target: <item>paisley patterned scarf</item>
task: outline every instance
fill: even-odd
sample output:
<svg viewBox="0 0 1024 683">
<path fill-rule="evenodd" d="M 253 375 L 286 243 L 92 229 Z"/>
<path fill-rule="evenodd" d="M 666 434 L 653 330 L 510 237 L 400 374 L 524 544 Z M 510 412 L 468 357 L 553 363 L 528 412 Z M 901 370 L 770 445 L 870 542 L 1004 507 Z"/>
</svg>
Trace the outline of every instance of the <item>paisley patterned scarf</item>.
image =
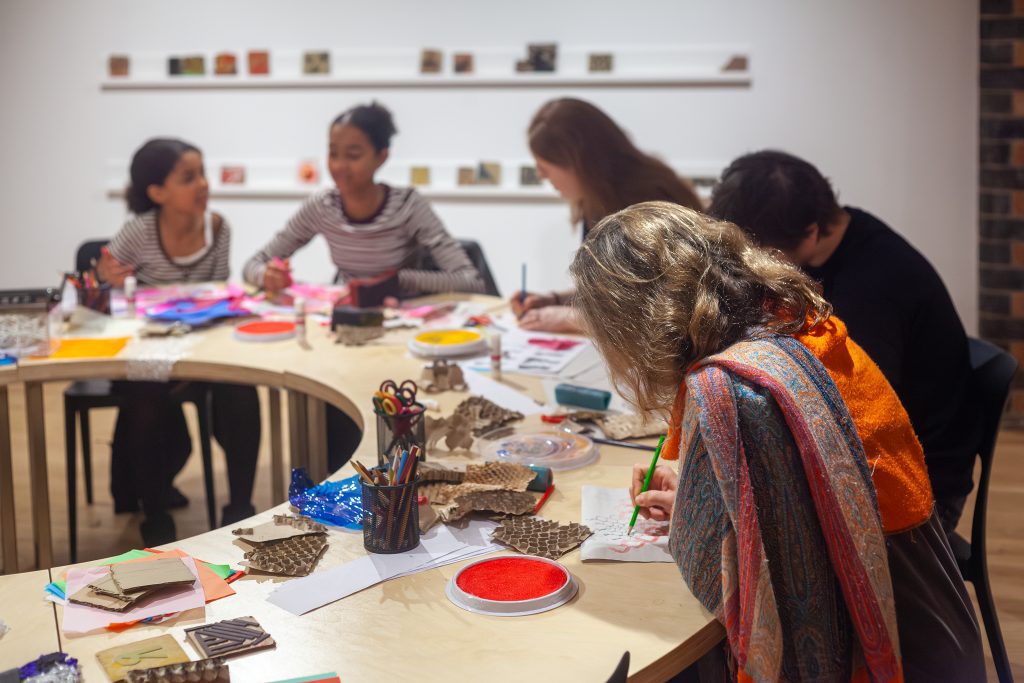
<svg viewBox="0 0 1024 683">
<path fill-rule="evenodd" d="M 902 681 L 893 592 L 875 492 L 861 444 L 849 414 L 828 373 L 807 348 L 789 336 L 774 336 L 740 343 L 700 363 L 687 374 L 676 403 L 684 406 L 664 447 L 683 457 L 669 547 L 693 593 L 725 626 L 740 680 L 769 681 Z"/>
</svg>

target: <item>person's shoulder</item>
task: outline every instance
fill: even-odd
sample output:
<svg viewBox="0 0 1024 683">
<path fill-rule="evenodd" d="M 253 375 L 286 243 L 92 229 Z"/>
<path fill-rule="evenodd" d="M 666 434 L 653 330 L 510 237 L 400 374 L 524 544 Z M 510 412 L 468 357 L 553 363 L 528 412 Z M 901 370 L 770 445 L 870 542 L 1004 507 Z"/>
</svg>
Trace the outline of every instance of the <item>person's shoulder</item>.
<svg viewBox="0 0 1024 683">
<path fill-rule="evenodd" d="M 222 214 L 215 212 L 211 212 L 211 224 L 215 242 L 221 239 L 230 240 L 231 232 L 230 224 L 226 218 Z"/>
<path fill-rule="evenodd" d="M 889 225 L 874 215 L 862 209 L 851 207 L 844 207 L 851 218 L 848 229 L 851 238 L 864 249 L 871 252 L 872 258 L 884 262 L 923 264 L 931 268 L 924 256 L 904 237 Z"/>
<path fill-rule="evenodd" d="M 150 239 L 155 238 L 157 228 L 156 211 L 149 211 L 139 214 L 130 214 L 124 223 L 121 229 L 114 239 L 124 239 L 135 241 L 142 239 Z"/>
</svg>

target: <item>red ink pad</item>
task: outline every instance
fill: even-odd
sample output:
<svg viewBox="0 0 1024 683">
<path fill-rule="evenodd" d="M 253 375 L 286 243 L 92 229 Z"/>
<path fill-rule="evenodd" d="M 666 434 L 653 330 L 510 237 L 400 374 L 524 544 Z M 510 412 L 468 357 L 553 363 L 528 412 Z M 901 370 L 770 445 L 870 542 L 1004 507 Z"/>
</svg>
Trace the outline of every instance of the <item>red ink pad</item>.
<svg viewBox="0 0 1024 683">
<path fill-rule="evenodd" d="M 450 599 L 458 606 L 469 611 L 498 616 L 518 616 L 546 611 L 564 604 L 576 594 L 578 587 L 571 573 L 559 563 L 544 558 L 531 556 L 504 556 L 477 561 L 466 566 L 455 575 L 449 583 L 447 593 Z"/>
<path fill-rule="evenodd" d="M 273 321 L 255 321 L 241 324 L 234 328 L 234 336 L 238 339 L 244 341 L 276 341 L 293 338 L 296 334 L 296 326 L 295 322 Z"/>
</svg>

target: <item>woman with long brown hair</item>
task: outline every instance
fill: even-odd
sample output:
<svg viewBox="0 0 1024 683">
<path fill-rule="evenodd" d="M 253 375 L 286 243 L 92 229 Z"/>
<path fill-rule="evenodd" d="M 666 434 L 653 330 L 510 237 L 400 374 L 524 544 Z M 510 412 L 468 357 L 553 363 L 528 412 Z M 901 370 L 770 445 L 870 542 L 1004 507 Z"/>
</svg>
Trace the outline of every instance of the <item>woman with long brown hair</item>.
<svg viewBox="0 0 1024 683">
<path fill-rule="evenodd" d="M 633 497 L 645 516 L 670 520 L 670 550 L 693 594 L 723 623 L 739 680 L 983 681 L 985 674 L 980 635 L 966 590 L 935 514 L 922 451 L 906 412 L 880 370 L 850 338 L 813 281 L 792 264 L 756 247 L 739 227 L 663 201 L 634 205 L 600 221 L 579 250 L 570 269 L 577 289 L 575 304 L 617 387 L 639 408 L 671 415 L 662 457 L 680 461 L 680 473 L 661 465 L 652 474 L 653 492 L 641 493 L 636 479 L 646 473 L 642 466 L 634 470 Z"/>
<path fill-rule="evenodd" d="M 699 210 L 702 204 L 691 186 L 663 162 L 637 149 L 626 134 L 607 114 L 588 102 L 572 98 L 560 98 L 548 102 L 535 114 L 528 131 L 529 144 L 540 176 L 547 179 L 571 206 L 571 219 L 574 224 L 581 223 L 584 240 L 591 228 L 607 215 L 644 201 L 666 201 Z M 512 306 L 523 328 L 560 332 L 577 332 L 581 330 L 577 317 L 571 306 L 573 291 L 517 294 L 512 296 Z"/>
</svg>

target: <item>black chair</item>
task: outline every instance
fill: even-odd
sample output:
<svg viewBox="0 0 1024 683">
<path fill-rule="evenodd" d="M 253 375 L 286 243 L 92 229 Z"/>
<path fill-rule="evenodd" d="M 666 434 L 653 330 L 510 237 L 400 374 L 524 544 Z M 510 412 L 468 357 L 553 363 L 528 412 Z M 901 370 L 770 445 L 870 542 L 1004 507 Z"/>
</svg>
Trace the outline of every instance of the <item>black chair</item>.
<svg viewBox="0 0 1024 683">
<path fill-rule="evenodd" d="M 994 604 L 987 568 L 986 539 L 986 521 L 989 487 L 994 451 L 1000 423 L 1012 379 L 1019 363 L 1012 355 L 992 344 L 972 337 L 969 341 L 972 372 L 970 389 L 972 398 L 978 404 L 983 416 L 983 430 L 978 450 L 981 461 L 981 471 L 974 507 L 970 543 L 956 532 L 949 539 L 963 578 L 973 583 L 996 671 L 1001 683 L 1012 683 L 1013 679 Z"/>
<path fill-rule="evenodd" d="M 458 243 L 466 253 L 473 265 L 478 269 L 485 286 L 485 294 L 493 296 L 501 296 L 480 244 L 474 240 L 458 239 Z M 438 270 L 438 265 L 424 248 L 420 253 L 417 267 L 422 270 Z"/>
<path fill-rule="evenodd" d="M 74 381 L 64 392 L 67 503 L 68 510 L 70 563 L 77 562 L 77 445 L 76 418 L 80 427 L 82 438 L 82 462 L 84 473 L 87 503 L 91 505 L 94 501 L 93 488 L 89 410 L 101 408 L 115 408 L 119 406 L 119 397 L 112 392 L 112 383 L 107 380 Z M 192 403 L 197 411 L 200 434 L 208 517 L 211 529 L 216 528 L 216 503 L 213 482 L 211 427 L 212 422 L 209 392 L 199 385 L 191 385 L 175 396 L 182 403 Z M 94 259 L 98 260 L 101 248 L 107 244 L 107 240 L 95 240 L 82 243 L 77 252 L 75 262 L 77 271 L 90 270 Z"/>
<path fill-rule="evenodd" d="M 626 651 L 606 683 L 625 683 L 628 679 L 628 675 L 630 659 L 630 652 Z"/>
</svg>

